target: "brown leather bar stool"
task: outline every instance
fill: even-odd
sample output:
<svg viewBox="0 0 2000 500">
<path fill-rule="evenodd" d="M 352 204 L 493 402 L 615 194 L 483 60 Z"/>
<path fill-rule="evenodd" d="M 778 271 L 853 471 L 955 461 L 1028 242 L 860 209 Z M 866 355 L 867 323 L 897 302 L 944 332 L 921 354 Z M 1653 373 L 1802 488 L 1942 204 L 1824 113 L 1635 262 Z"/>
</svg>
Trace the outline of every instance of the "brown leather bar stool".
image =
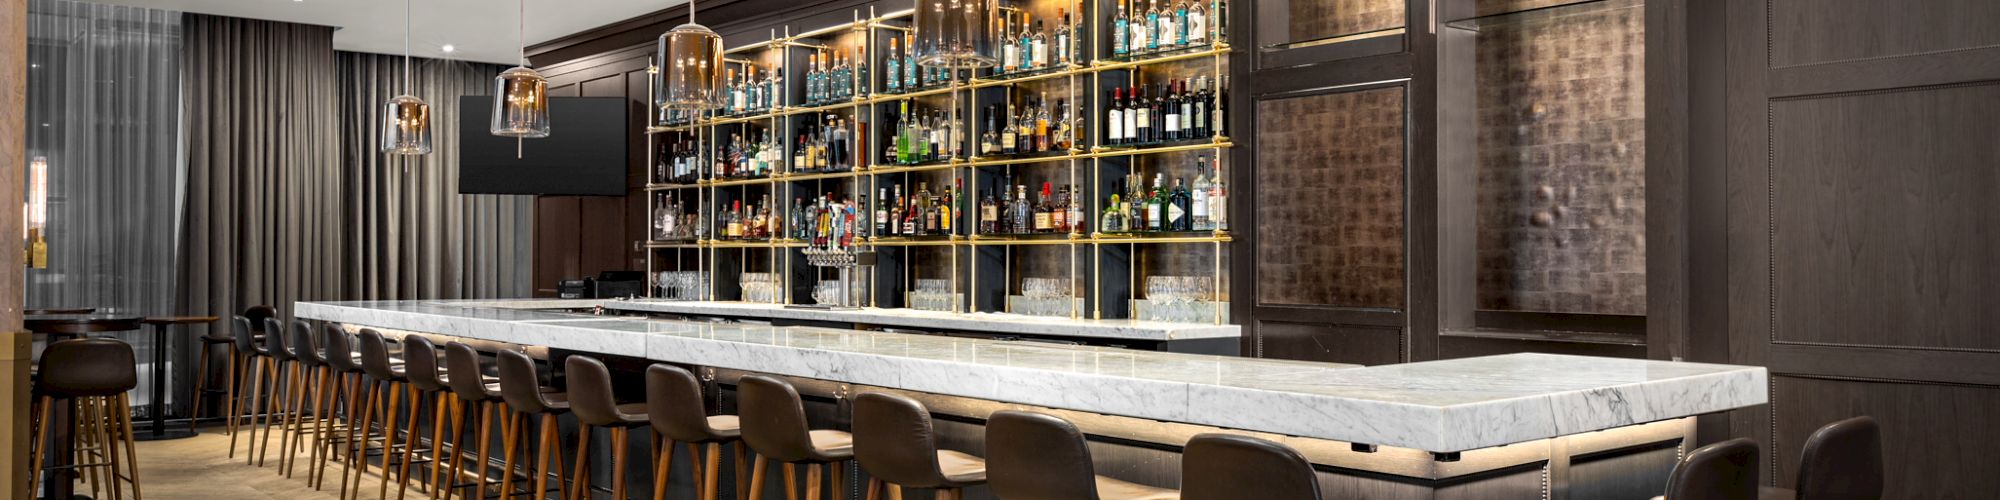
<svg viewBox="0 0 2000 500">
<path fill-rule="evenodd" d="M 1760 496 L 1765 499 L 1830 500 L 1870 500 L 1882 498 L 1884 485 L 1880 426 L 1871 416 L 1861 416 L 1831 423 L 1819 428 L 1807 439 L 1802 453 L 1794 489 L 1765 488 Z"/>
<path fill-rule="evenodd" d="M 262 467 L 265 463 L 268 453 L 269 442 L 273 434 L 273 426 L 277 426 L 279 431 L 283 431 L 285 422 L 289 422 L 294 415 L 291 402 L 299 392 L 299 373 L 297 357 L 290 344 L 284 321 L 278 317 L 274 316 L 265 319 L 265 349 L 271 369 L 268 389 L 263 396 L 276 400 L 274 404 L 266 403 L 267 411 L 262 414 L 264 437 L 258 443 L 256 465 Z M 284 470 L 285 458 L 280 456 L 280 474 Z M 281 448 L 284 441 L 281 437 Z"/>
<path fill-rule="evenodd" d="M 235 349 L 242 358 L 242 366 L 247 367 L 236 383 L 241 386 L 229 403 L 231 446 L 228 457 L 233 459 L 237 442 L 247 420 L 249 436 L 246 441 L 246 464 L 254 463 L 254 453 L 257 440 L 256 432 L 257 418 L 268 410 L 270 394 L 274 388 L 265 385 L 266 372 L 274 371 L 270 352 L 266 344 L 265 321 L 238 315 L 233 318 L 238 333 L 234 337 Z M 245 411 L 250 412 L 248 416 L 243 415 Z"/>
<path fill-rule="evenodd" d="M 567 478 L 560 455 L 561 447 L 559 417 L 570 412 L 570 405 L 566 394 L 541 385 L 535 362 L 524 353 L 509 350 L 498 353 L 497 365 L 502 398 L 511 413 L 504 443 L 508 443 L 503 453 L 506 469 L 501 488 L 504 495 L 513 495 L 514 461 L 514 448 L 526 437 L 528 420 L 539 415 L 540 425 L 534 446 L 537 454 L 533 465 L 525 468 L 534 476 L 529 494 L 536 499 L 547 498 L 547 478 L 552 472 L 558 476 L 556 491 L 561 498 Z"/>
<path fill-rule="evenodd" d="M 1183 449 L 1181 498 L 1188 500 L 1221 500 L 1245 498 L 1316 500 L 1321 498 L 1317 475 L 1308 461 L 1294 449 L 1271 441 L 1231 434 L 1210 433 L 1194 436 Z"/>
<path fill-rule="evenodd" d="M 962 497 L 962 489 L 987 483 L 986 460 L 966 453 L 938 448 L 930 414 L 922 404 L 908 397 L 878 392 L 865 392 L 854 398 L 854 456 L 871 476 L 864 494 L 868 500 L 876 499 L 885 482 L 896 491 L 891 498 L 900 498 L 900 488 L 907 487 L 936 489 L 938 498 L 954 500 Z"/>
<path fill-rule="evenodd" d="M 1653 500 L 1755 500 L 1758 496 L 1758 446 L 1751 439 L 1739 438 L 1705 446 L 1688 453 L 1670 473 L 1664 496 L 1655 496 Z"/>
<path fill-rule="evenodd" d="M 990 416 L 986 428 L 986 442 L 988 447 L 989 485 L 993 493 L 1002 498 L 1029 498 L 1047 500 L 1162 500 L 1179 498 L 1179 493 L 1171 489 L 1142 485 L 1095 474 L 1092 460 L 1084 436 L 1068 421 L 1049 415 L 1011 410 L 996 412 Z"/>
<path fill-rule="evenodd" d="M 48 450 L 44 445 L 53 424 L 51 413 L 57 404 L 76 404 L 74 422 L 82 432 L 70 434 L 71 439 L 95 441 L 96 447 L 73 447 L 79 456 L 95 456 L 106 461 L 90 463 L 73 463 L 62 468 L 92 470 L 107 469 L 110 499 L 123 498 L 118 484 L 121 479 L 130 485 L 134 499 L 142 498 L 130 418 L 131 412 L 128 392 L 138 386 L 134 352 L 129 344 L 108 338 L 55 341 L 46 347 L 38 364 L 39 375 L 34 385 L 35 401 L 31 406 L 33 446 L 29 491 L 37 490 Z M 57 475 L 55 480 L 69 481 L 66 475 Z M 93 479 L 93 497 L 97 482 Z"/>
<path fill-rule="evenodd" d="M 238 329 L 227 332 L 214 328 L 198 338 L 200 350 L 195 368 L 195 383 L 191 398 L 193 405 L 189 414 L 189 429 L 193 430 L 200 418 L 207 393 L 223 393 L 222 405 L 226 417 L 225 432 L 233 434 L 236 428 L 236 391 L 238 380 L 245 368 L 244 353 L 238 350 L 236 336 L 255 334 L 245 331 Z M 209 372 L 209 356 L 218 344 L 227 350 L 222 389 L 208 388 Z M 262 305 L 249 307 L 243 316 L 258 325 L 262 324 L 263 318 L 275 316 L 275 309 Z"/>
<path fill-rule="evenodd" d="M 329 451 L 321 463 L 322 468 L 326 460 L 341 457 L 343 466 L 339 494 L 341 498 L 346 498 L 349 485 L 348 478 L 357 462 L 366 462 L 367 443 L 373 439 L 370 425 L 364 425 L 364 415 L 369 414 L 372 407 L 364 397 L 367 393 L 363 391 L 366 374 L 361 364 L 360 355 L 355 349 L 355 339 L 338 326 L 330 323 L 326 327 L 324 359 L 337 381 L 331 386 L 343 399 L 340 413 L 344 426 L 326 440 Z M 321 472 L 321 484 L 327 476 Z"/>
<path fill-rule="evenodd" d="M 380 447 L 383 465 L 377 498 L 385 498 L 394 460 L 398 455 L 398 438 L 406 429 L 415 429 L 420 412 L 414 411 L 415 395 L 408 382 L 402 360 L 391 356 L 386 339 L 377 330 L 365 328 L 359 331 L 358 342 L 360 350 L 358 360 L 367 379 L 362 385 L 366 400 L 359 427 L 364 435 L 374 427 L 373 417 L 379 412 L 382 416 L 381 429 L 382 443 Z M 360 452 L 354 460 L 359 469 L 352 482 L 357 499 L 360 494 L 360 482 L 368 467 L 366 448 L 370 440 L 364 438 L 355 442 Z M 413 403 L 406 425 L 399 430 L 397 422 L 402 397 L 408 393 Z M 386 408 L 381 402 L 386 397 Z"/>
<path fill-rule="evenodd" d="M 609 372 L 601 361 L 586 356 L 572 355 L 565 360 L 565 375 L 567 379 L 567 392 L 572 410 L 580 423 L 577 456 L 570 498 L 581 499 L 590 498 L 590 470 L 588 466 L 588 454 L 593 426 L 607 428 L 611 437 L 612 455 L 612 490 L 614 499 L 625 499 L 624 478 L 627 437 L 631 429 L 646 427 L 649 423 L 644 403 L 619 405 L 616 401 Z"/>
<path fill-rule="evenodd" d="M 402 338 L 402 347 L 405 375 L 412 390 L 411 407 L 413 412 L 425 407 L 431 408 L 433 418 L 432 433 L 429 449 L 420 449 L 415 446 L 404 446 L 402 458 L 398 463 L 398 499 L 405 498 L 411 479 L 409 468 L 416 463 L 431 463 L 431 472 L 426 478 L 426 488 L 436 497 L 436 480 L 439 476 L 439 454 L 444 442 L 445 417 L 448 413 L 449 389 L 446 385 L 447 375 L 440 366 L 440 354 L 431 340 L 419 335 L 410 335 Z M 410 430 L 414 444 L 417 427 L 411 426 Z M 427 396 L 432 401 L 428 406 L 423 401 Z M 420 458 L 419 453 L 428 454 Z"/>
<path fill-rule="evenodd" d="M 757 454 L 751 473 L 750 496 L 751 500 L 760 500 L 767 459 L 783 463 L 787 498 L 793 498 L 794 492 L 795 464 L 807 464 L 806 497 L 810 500 L 819 500 L 822 465 L 831 465 L 834 470 L 830 475 L 833 491 L 842 491 L 841 482 L 846 463 L 854 458 L 853 437 L 850 433 L 837 430 L 810 430 L 801 399 L 793 386 L 787 382 L 761 375 L 750 375 L 740 379 L 738 389 L 742 438 Z"/>
<path fill-rule="evenodd" d="M 746 452 L 741 441 L 740 420 L 736 415 L 707 415 L 699 382 L 693 374 L 682 368 L 665 364 L 652 364 L 645 373 L 647 414 L 655 434 L 661 438 L 655 458 L 654 485 L 654 500 L 664 500 L 671 469 L 672 446 L 675 442 L 686 443 L 692 459 L 704 460 L 693 467 L 697 495 L 704 500 L 714 500 L 717 495 L 721 447 L 729 444 L 735 452 L 737 491 L 743 492 L 746 478 L 743 472 Z"/>
<path fill-rule="evenodd" d="M 324 433 L 323 417 L 329 405 L 325 400 L 329 392 L 326 388 L 327 370 L 323 351 L 313 337 L 313 329 L 310 323 L 302 319 L 293 319 L 284 349 L 291 354 L 296 363 L 294 382 L 290 385 L 291 397 L 287 397 L 285 414 L 291 416 L 282 426 L 280 470 L 288 479 L 294 476 L 298 453 L 304 450 L 303 443 L 305 435 L 312 434 L 316 444 Z M 309 406 L 312 418 L 306 417 Z M 308 470 L 309 480 L 314 472 Z"/>
<path fill-rule="evenodd" d="M 444 383 L 455 398 L 450 398 L 454 443 L 447 457 L 449 468 L 444 480 L 433 479 L 438 485 L 433 488 L 449 498 L 453 490 L 468 486 L 474 487 L 474 499 L 483 499 L 488 485 L 493 484 L 488 475 L 489 451 L 494 429 L 493 415 L 505 420 L 507 416 L 497 380 L 489 379 L 484 375 L 479 353 L 470 346 L 459 342 L 449 342 L 446 347 Z M 469 485 L 457 483 L 464 473 L 461 445 L 466 441 L 465 431 L 474 424 L 465 420 L 464 406 L 468 404 L 475 406 L 477 431 L 471 438 L 478 440 L 475 481 Z"/>
</svg>

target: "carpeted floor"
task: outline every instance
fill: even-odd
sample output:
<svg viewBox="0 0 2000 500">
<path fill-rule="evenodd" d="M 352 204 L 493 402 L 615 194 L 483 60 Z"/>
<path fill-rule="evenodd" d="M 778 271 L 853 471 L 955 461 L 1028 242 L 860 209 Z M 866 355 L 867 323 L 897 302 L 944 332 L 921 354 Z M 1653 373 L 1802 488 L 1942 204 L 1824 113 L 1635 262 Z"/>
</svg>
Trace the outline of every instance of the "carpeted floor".
<svg viewBox="0 0 2000 500">
<path fill-rule="evenodd" d="M 240 447 L 234 459 L 227 458 L 230 439 L 219 427 L 203 428 L 201 435 L 187 439 L 138 443 L 136 449 L 140 466 L 140 484 L 147 499 L 235 500 L 240 499 L 337 499 L 341 463 L 329 462 L 326 471 L 329 477 L 323 488 L 316 490 L 308 484 L 306 465 L 309 461 L 302 454 L 292 479 L 278 473 L 279 441 L 272 439 L 265 467 L 244 464 L 245 453 Z M 370 473 L 362 479 L 362 498 L 375 499 L 380 479 L 372 468 Z M 427 498 L 428 494 L 413 487 L 407 498 Z M 390 483 L 389 498 L 396 497 L 396 484 Z M 88 493 L 88 487 L 79 485 L 80 493 Z"/>
</svg>

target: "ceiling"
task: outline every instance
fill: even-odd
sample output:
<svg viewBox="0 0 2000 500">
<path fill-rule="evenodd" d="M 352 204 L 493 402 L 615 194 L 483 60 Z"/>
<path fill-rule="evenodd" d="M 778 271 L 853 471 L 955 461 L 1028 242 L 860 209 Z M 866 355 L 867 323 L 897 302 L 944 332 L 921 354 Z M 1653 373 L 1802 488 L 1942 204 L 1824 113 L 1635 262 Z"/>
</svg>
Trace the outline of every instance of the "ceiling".
<svg viewBox="0 0 2000 500">
<path fill-rule="evenodd" d="M 334 44 L 337 50 L 393 54 L 403 53 L 404 0 L 86 0 L 100 3 L 126 5 L 246 18 L 335 26 Z M 413 2 L 411 49 L 415 56 L 511 64 L 517 63 L 520 44 L 517 24 L 519 3 L 505 0 L 422 0 Z M 532 45 L 675 6 L 687 0 L 527 0 L 526 45 Z M 455 49 L 448 54 L 442 49 L 447 43 Z"/>
</svg>

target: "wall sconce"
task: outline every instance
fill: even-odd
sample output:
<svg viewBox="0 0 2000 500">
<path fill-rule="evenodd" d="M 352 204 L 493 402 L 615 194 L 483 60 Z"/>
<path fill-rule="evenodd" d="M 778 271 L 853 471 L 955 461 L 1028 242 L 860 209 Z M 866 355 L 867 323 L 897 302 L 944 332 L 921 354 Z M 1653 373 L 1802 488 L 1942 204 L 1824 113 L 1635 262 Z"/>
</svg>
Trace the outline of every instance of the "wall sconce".
<svg viewBox="0 0 2000 500">
<path fill-rule="evenodd" d="M 47 247 L 45 235 L 47 216 L 47 158 L 42 156 L 37 156 L 31 161 L 28 171 L 28 191 L 23 212 L 24 220 L 24 240 L 26 244 L 26 253 L 24 261 L 29 269 L 45 269 L 47 265 Z"/>
</svg>

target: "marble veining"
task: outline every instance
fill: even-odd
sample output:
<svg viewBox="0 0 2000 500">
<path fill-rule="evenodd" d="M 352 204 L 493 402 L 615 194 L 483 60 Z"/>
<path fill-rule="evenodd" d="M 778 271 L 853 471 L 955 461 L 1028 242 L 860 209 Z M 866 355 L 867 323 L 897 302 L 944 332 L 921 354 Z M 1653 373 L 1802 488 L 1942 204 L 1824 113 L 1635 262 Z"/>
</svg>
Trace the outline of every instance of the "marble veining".
<svg viewBox="0 0 2000 500">
<path fill-rule="evenodd" d="M 1162 341 L 1219 338 L 1241 338 L 1240 325 L 1160 322 L 1125 319 L 1099 320 L 1043 317 L 1003 313 L 954 313 L 895 308 L 866 308 L 858 310 L 831 310 L 788 308 L 781 305 L 726 302 L 638 300 L 606 300 L 601 302 L 606 309 L 628 311 L 696 315 L 713 315 L 837 322 L 984 332 Z"/>
<path fill-rule="evenodd" d="M 582 313 L 490 307 L 485 302 L 381 301 L 297 303 L 298 316 L 345 323 L 634 357 L 1245 430 L 1446 452 L 1467 450 L 1766 404 L 1766 369 L 1757 367 L 1523 353 L 1370 367 L 866 331 L 603 316 Z"/>
</svg>

